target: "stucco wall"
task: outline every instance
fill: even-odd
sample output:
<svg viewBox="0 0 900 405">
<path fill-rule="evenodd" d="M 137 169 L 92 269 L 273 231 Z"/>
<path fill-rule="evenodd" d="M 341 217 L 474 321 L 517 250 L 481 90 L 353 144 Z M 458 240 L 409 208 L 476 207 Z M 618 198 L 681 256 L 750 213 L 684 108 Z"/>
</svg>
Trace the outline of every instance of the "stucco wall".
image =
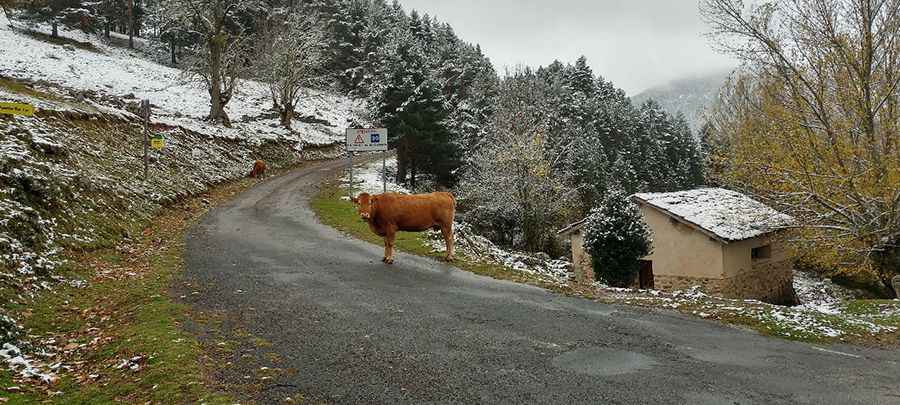
<svg viewBox="0 0 900 405">
<path fill-rule="evenodd" d="M 642 204 L 640 208 L 644 220 L 653 232 L 653 253 L 645 259 L 653 261 L 653 271 L 655 276 L 668 276 L 721 279 L 725 277 L 723 270 L 723 254 L 722 245 L 701 232 L 674 220 L 654 208 Z"/>
<path fill-rule="evenodd" d="M 590 255 L 585 252 L 584 245 L 584 238 L 582 230 L 575 230 L 570 236 L 572 255 L 572 265 L 573 263 L 576 282 L 584 284 L 592 284 L 595 280 L 594 273 L 592 267 L 591 259 Z"/>
<path fill-rule="evenodd" d="M 754 266 L 763 266 L 773 263 L 785 262 L 788 258 L 788 254 L 782 242 L 768 237 L 763 237 L 734 242 L 732 242 L 724 246 L 724 268 L 726 277 L 734 277 L 741 273 L 752 270 Z M 753 260 L 751 256 L 752 249 L 767 245 L 771 247 L 771 257 L 766 259 Z"/>
<path fill-rule="evenodd" d="M 742 272 L 733 277 L 724 280 L 721 291 L 721 295 L 729 298 L 752 299 L 775 304 L 795 304 L 797 300 L 793 285 L 793 272 L 791 262 L 786 260 L 784 261 L 770 261 Z"/>
<path fill-rule="evenodd" d="M 726 279 L 722 293 L 727 297 L 747 299 L 752 299 L 779 304 L 792 303 L 795 299 L 792 283 L 793 276 L 792 263 L 783 241 L 770 237 L 765 237 L 730 243 L 724 247 L 724 252 Z M 767 258 L 752 259 L 752 249 L 762 247 L 767 245 L 771 247 L 771 255 Z"/>
</svg>

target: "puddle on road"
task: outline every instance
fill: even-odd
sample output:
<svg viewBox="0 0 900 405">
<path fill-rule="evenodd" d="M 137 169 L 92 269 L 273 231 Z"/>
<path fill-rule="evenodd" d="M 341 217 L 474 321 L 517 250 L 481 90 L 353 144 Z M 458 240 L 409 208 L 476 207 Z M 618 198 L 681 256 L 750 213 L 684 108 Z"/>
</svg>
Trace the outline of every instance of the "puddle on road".
<svg viewBox="0 0 900 405">
<path fill-rule="evenodd" d="M 552 364 L 558 368 L 592 376 L 612 376 L 632 373 L 653 368 L 658 363 L 650 357 L 634 352 L 593 347 L 573 350 L 556 357 L 552 360 Z"/>
</svg>

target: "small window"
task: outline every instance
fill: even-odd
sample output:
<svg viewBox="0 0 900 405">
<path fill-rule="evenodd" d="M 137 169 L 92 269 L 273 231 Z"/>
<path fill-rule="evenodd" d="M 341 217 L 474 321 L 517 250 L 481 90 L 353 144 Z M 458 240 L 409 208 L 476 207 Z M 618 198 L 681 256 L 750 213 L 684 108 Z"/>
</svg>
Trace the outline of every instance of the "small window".
<svg viewBox="0 0 900 405">
<path fill-rule="evenodd" d="M 768 259 L 771 258 L 771 245 L 765 245 L 757 248 L 753 248 L 751 252 L 751 258 L 754 260 Z"/>
</svg>

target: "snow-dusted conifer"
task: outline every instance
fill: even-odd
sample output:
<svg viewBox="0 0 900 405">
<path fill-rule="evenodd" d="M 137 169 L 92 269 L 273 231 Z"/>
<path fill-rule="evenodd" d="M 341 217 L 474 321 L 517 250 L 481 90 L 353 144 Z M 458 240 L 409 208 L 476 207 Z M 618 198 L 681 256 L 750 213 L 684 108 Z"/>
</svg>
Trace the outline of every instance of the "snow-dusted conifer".
<svg viewBox="0 0 900 405">
<path fill-rule="evenodd" d="M 584 246 L 591 256 L 593 269 L 598 280 L 614 286 L 626 287 L 632 284 L 639 270 L 639 260 L 652 252 L 652 232 L 644 222 L 637 206 L 631 201 L 626 193 L 619 189 L 613 189 L 598 207 L 592 210 L 586 221 Z"/>
</svg>

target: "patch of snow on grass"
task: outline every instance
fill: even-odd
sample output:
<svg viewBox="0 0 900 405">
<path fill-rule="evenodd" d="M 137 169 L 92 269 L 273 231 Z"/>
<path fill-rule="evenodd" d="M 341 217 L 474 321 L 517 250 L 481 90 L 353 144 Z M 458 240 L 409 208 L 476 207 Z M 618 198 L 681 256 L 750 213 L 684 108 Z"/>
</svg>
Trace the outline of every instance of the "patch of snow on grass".
<svg viewBox="0 0 900 405">
<path fill-rule="evenodd" d="M 384 189 L 383 180 L 382 161 L 380 160 L 358 164 L 354 163 L 353 180 L 353 184 L 354 194 L 367 193 L 375 195 L 383 193 Z M 394 182 L 397 165 L 396 157 L 388 157 L 385 162 L 387 170 L 387 191 L 404 194 L 410 194 L 410 191 L 401 185 Z M 341 181 L 345 184 L 349 184 L 350 178 L 349 171 L 345 171 L 345 174 Z"/>
<path fill-rule="evenodd" d="M 871 315 L 852 314 L 843 312 L 847 301 L 838 298 L 821 296 L 819 300 L 806 305 L 787 307 L 769 304 L 753 300 L 728 299 L 707 295 L 697 287 L 670 293 L 650 290 L 638 290 L 622 288 L 612 288 L 600 283 L 595 283 L 594 287 L 616 302 L 651 307 L 674 309 L 700 316 L 704 318 L 725 319 L 749 319 L 762 325 L 773 333 L 787 337 L 800 338 L 841 338 L 851 335 L 873 335 L 896 332 L 898 327 L 882 324 L 886 322 L 897 322 L 891 319 L 900 314 L 900 307 L 887 305 Z M 818 290 L 822 284 L 811 282 L 807 279 L 802 279 L 798 284 Z M 806 297 L 811 296 L 805 291 Z"/>
<path fill-rule="evenodd" d="M 23 354 L 19 348 L 9 343 L 4 343 L 0 351 L 0 360 L 4 361 L 8 368 L 18 373 L 19 376 L 26 379 L 36 379 L 47 384 L 53 384 L 59 379 L 54 373 L 43 371 L 38 363 L 34 360 Z"/>
<path fill-rule="evenodd" d="M 793 282 L 795 291 L 801 304 L 797 309 L 805 309 L 833 315 L 840 314 L 843 300 L 858 298 L 856 294 L 848 289 L 835 284 L 829 279 L 823 279 L 819 278 L 814 275 L 799 271 L 795 271 Z"/>
<path fill-rule="evenodd" d="M 476 234 L 469 224 L 458 222 L 454 225 L 455 250 L 469 258 L 497 264 L 511 270 L 535 275 L 562 284 L 568 282 L 571 277 L 570 271 L 571 263 L 565 260 L 553 259 L 543 253 L 532 254 L 508 251 L 497 246 L 485 237 Z M 434 252 L 446 252 L 446 247 L 441 232 L 432 230 L 426 232 L 426 239 Z"/>
</svg>

